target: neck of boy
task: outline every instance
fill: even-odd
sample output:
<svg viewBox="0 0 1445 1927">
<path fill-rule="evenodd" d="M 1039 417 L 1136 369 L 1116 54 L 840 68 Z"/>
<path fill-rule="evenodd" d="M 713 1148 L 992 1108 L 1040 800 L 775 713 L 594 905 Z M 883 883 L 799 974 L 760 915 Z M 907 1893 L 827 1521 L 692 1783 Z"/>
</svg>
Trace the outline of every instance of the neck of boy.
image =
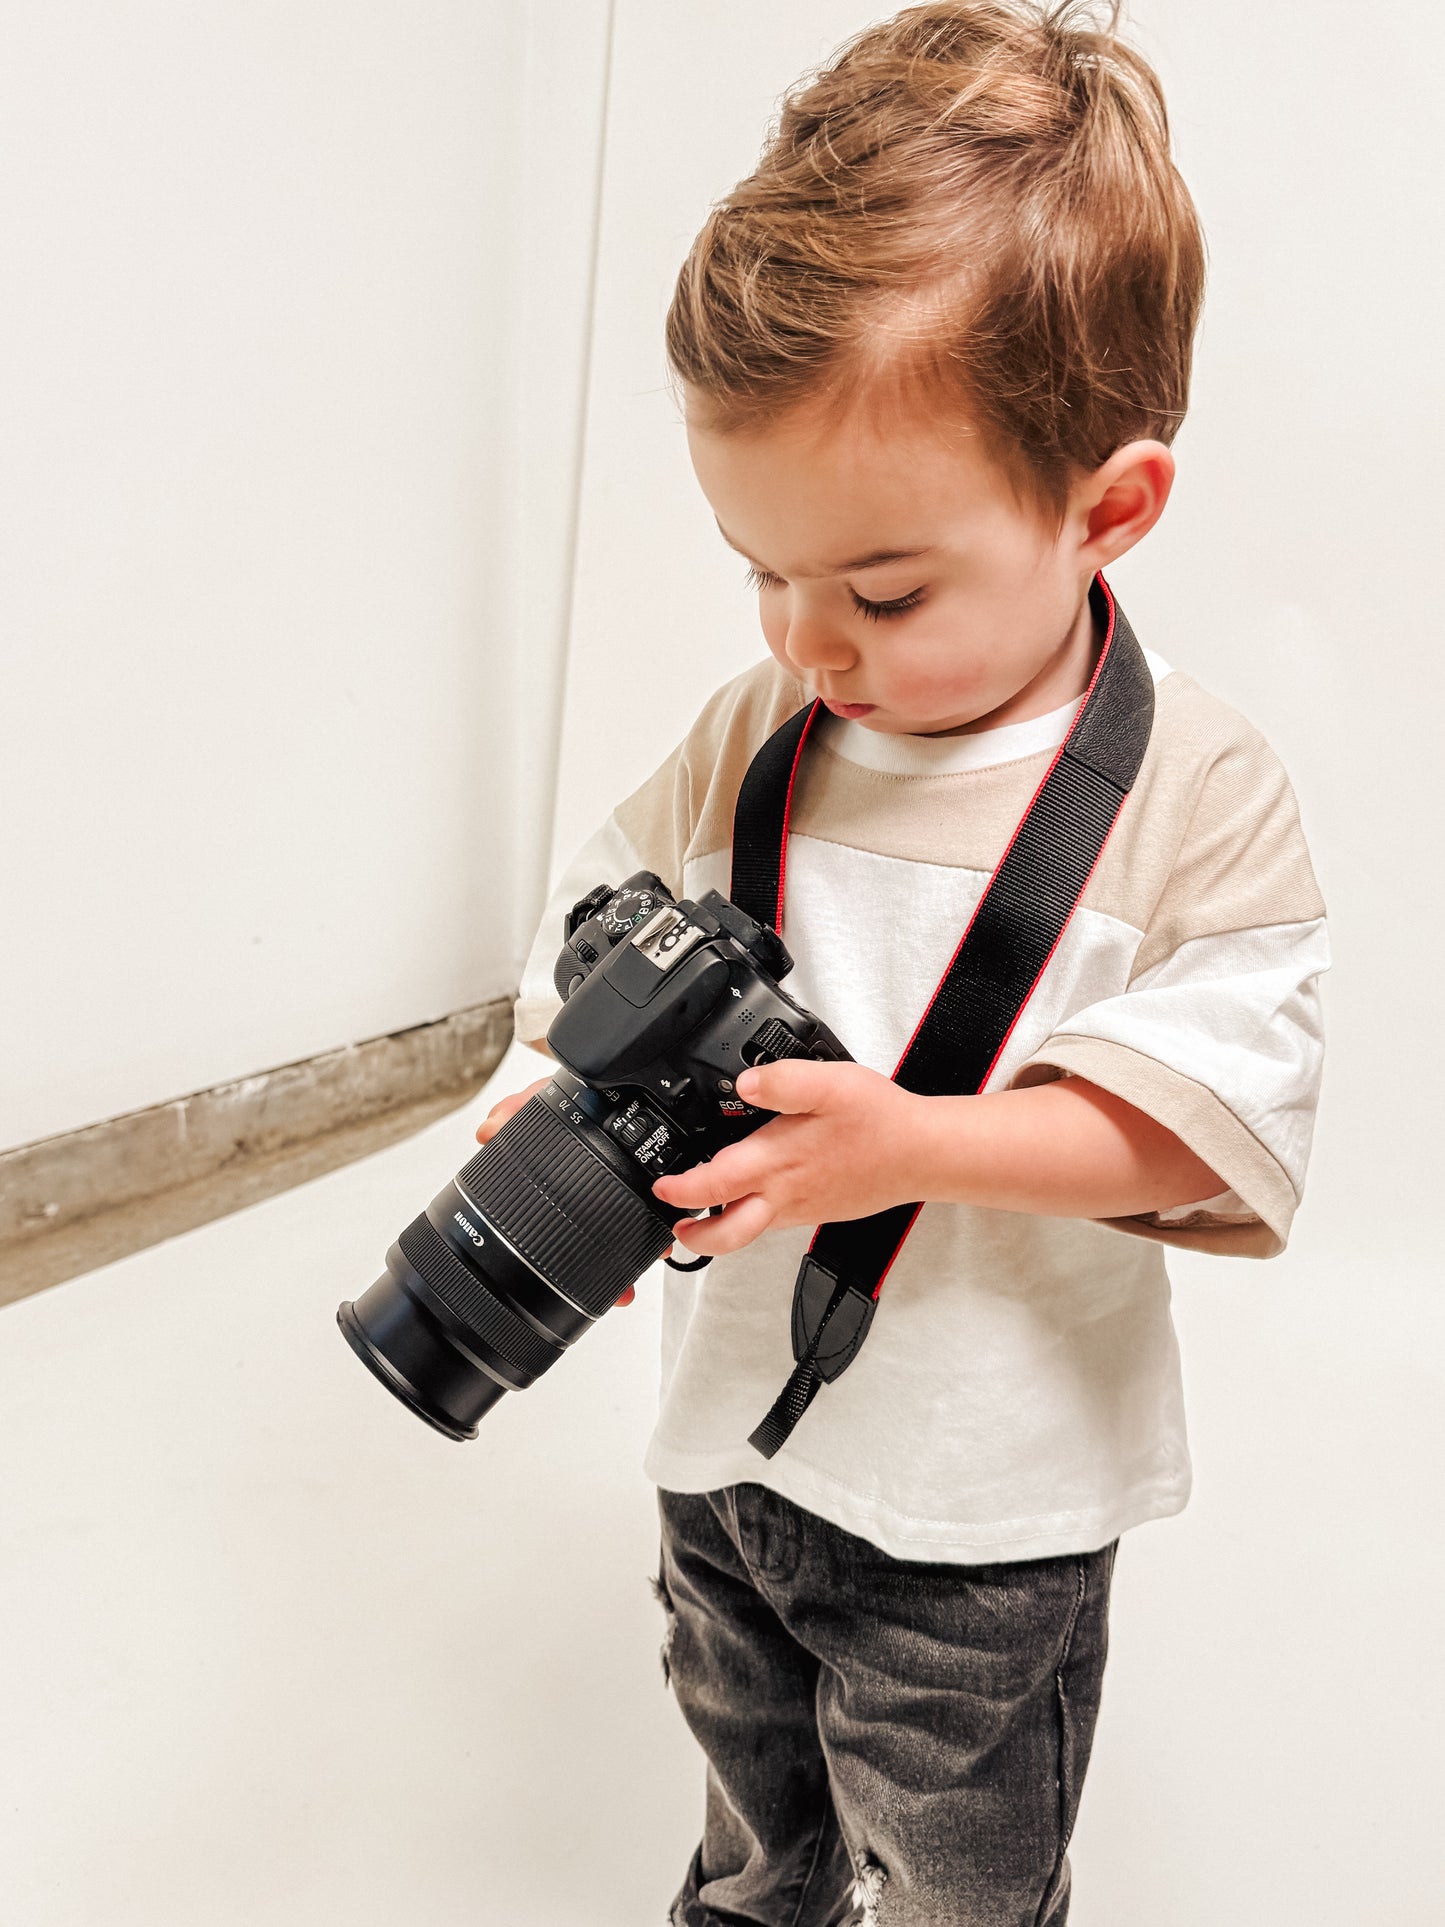
<svg viewBox="0 0 1445 1927">
<path fill-rule="evenodd" d="M 1104 629 L 1095 619 L 1086 588 L 1071 625 L 1057 648 L 1051 652 L 1035 674 L 1005 701 L 981 716 L 944 730 L 917 733 L 931 737 L 952 737 L 982 732 L 1044 716 L 1083 696 L 1090 684 L 1104 640 Z"/>
</svg>

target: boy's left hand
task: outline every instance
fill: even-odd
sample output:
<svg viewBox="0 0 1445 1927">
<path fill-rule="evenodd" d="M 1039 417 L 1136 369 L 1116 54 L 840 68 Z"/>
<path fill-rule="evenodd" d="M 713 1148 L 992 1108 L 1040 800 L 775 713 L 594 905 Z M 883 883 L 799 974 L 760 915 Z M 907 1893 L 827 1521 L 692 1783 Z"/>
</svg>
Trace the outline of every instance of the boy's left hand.
<svg viewBox="0 0 1445 1927">
<path fill-rule="evenodd" d="M 694 1210 L 724 1204 L 721 1215 L 700 1221 L 678 1220 L 675 1239 L 695 1255 L 723 1255 L 743 1248 L 765 1230 L 862 1217 L 917 1197 L 909 1178 L 909 1145 L 920 1099 L 876 1071 L 856 1063 L 792 1059 L 753 1067 L 737 1078 L 737 1094 L 756 1107 L 781 1114 L 745 1139 L 724 1148 L 709 1162 L 655 1181 L 653 1194 L 666 1203 Z"/>
</svg>

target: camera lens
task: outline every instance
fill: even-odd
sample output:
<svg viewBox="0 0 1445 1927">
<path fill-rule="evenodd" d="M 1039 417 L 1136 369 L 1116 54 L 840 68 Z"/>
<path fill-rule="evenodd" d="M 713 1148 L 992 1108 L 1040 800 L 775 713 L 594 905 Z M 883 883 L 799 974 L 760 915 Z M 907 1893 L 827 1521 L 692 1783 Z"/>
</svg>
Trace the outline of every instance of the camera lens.
<svg viewBox="0 0 1445 1927">
<path fill-rule="evenodd" d="M 605 1130 L 613 1107 L 580 1080 L 564 1074 L 527 1102 L 403 1233 L 387 1254 L 386 1271 L 367 1291 L 338 1309 L 338 1323 L 352 1347 L 381 1382 L 431 1426 L 456 1440 L 476 1437 L 480 1419 L 505 1391 L 527 1389 L 672 1243 L 674 1220 L 651 1194 L 654 1175 Z"/>
</svg>

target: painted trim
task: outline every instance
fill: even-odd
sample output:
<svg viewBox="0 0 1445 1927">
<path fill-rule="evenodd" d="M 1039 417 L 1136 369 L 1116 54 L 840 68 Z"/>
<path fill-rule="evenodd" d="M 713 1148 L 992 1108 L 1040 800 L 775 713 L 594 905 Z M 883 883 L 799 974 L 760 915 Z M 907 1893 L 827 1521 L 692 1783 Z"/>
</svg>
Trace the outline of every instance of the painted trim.
<svg viewBox="0 0 1445 1927">
<path fill-rule="evenodd" d="M 376 1148 L 388 1117 L 419 1129 L 423 1106 L 436 1116 L 476 1091 L 501 1059 L 511 1038 L 513 1000 L 502 997 L 388 1036 L 376 1038 L 0 1153 L 0 1306 L 92 1266 L 79 1261 L 93 1248 L 92 1265 L 119 1255 L 99 1222 L 119 1212 L 130 1216 L 123 1247 L 129 1251 L 282 1190 Z M 166 1203 L 184 1193 L 190 1202 L 180 1216 Z M 54 1246 L 54 1262 L 43 1259 L 40 1245 Z M 154 1236 L 144 1236 L 148 1216 L 154 1218 Z"/>
</svg>

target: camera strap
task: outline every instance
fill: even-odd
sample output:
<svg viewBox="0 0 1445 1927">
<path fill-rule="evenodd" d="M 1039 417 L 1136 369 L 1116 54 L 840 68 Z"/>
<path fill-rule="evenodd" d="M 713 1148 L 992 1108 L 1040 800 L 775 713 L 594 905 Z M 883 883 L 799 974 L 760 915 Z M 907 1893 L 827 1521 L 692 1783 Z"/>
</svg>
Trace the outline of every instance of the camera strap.
<svg viewBox="0 0 1445 1927">
<path fill-rule="evenodd" d="M 1100 574 L 1089 588 L 1090 605 L 1105 637 L 1091 682 L 1068 735 L 1017 826 L 891 1078 L 919 1095 L 973 1095 L 983 1089 L 1077 906 L 1140 767 L 1150 734 L 1154 705 L 1153 678 L 1132 629 Z M 897 1205 L 868 1217 L 820 1224 L 800 1265 L 791 1313 L 795 1372 L 749 1441 L 765 1458 L 774 1456 L 825 1382 L 836 1380 L 857 1355 L 867 1335 L 884 1279 L 922 1208 L 922 1201 Z M 782 935 L 788 823 L 803 750 L 824 704 L 818 698 L 783 724 L 756 752 L 741 786 L 734 814 L 731 900 Z"/>
</svg>

